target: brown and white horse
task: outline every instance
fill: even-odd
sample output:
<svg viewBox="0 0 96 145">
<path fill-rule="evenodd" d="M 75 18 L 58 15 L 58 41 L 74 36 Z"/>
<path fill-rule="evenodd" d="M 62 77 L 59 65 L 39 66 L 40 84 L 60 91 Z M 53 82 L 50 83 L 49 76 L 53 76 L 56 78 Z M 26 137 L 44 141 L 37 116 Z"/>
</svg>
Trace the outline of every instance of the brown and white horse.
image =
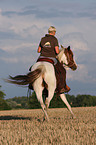
<svg viewBox="0 0 96 145">
<path fill-rule="evenodd" d="M 49 120 L 48 113 L 47 115 L 47 110 L 49 106 L 51 99 L 53 98 L 56 87 L 56 78 L 55 74 L 54 67 L 51 63 L 42 61 L 43 62 L 38 62 L 33 65 L 32 68 L 31 72 L 26 75 L 20 75 L 13 77 L 10 76 L 8 81 L 7 79 L 7 83 L 8 82 L 20 85 L 30 85 L 28 84 L 32 83 L 33 88 L 36 94 L 37 98 L 40 103 L 45 116 L 47 119 L 48 120 Z M 62 62 L 65 68 L 71 68 L 72 70 L 76 70 L 77 68 L 77 66 L 73 58 L 73 53 L 70 48 L 71 47 L 65 48 L 62 46 L 61 45 L 62 49 L 61 48 L 60 52 L 57 56 L 57 59 L 61 62 Z M 42 93 L 44 89 L 44 85 L 43 87 L 42 82 L 45 81 L 48 86 L 48 96 L 45 101 L 45 103 L 43 102 Z M 65 94 L 60 94 L 60 96 L 63 101 L 66 105 L 70 112 L 71 112 L 72 116 L 74 116 L 73 112 L 72 111 L 71 107 L 68 102 L 66 98 Z"/>
</svg>

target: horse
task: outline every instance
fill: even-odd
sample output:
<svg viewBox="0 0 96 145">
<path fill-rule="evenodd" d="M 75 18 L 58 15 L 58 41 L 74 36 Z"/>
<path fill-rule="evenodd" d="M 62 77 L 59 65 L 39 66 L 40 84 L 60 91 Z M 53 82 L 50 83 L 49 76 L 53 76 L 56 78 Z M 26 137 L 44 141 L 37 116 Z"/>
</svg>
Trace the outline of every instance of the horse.
<svg viewBox="0 0 96 145">
<path fill-rule="evenodd" d="M 16 84 L 21 85 L 27 85 L 32 84 L 32 86 L 36 94 L 37 98 L 40 103 L 42 109 L 44 113 L 44 120 L 46 117 L 47 121 L 49 121 L 49 117 L 47 111 L 51 101 L 54 95 L 54 93 L 56 89 L 56 79 L 55 72 L 53 64 L 50 63 L 45 61 L 41 61 L 37 62 L 32 66 L 31 70 L 32 71 L 25 75 L 18 75 L 14 77 L 10 76 L 9 75 L 9 79 L 7 79 L 7 82 Z M 57 58 L 61 64 L 61 62 L 62 62 L 65 69 L 70 68 L 74 71 L 75 70 L 77 69 L 77 65 L 73 57 L 73 53 L 71 49 L 70 50 L 70 46 L 66 48 L 64 48 L 61 44 L 61 48 L 59 54 L 58 53 Z M 70 112 L 72 116 L 73 117 L 74 117 L 74 113 L 73 112 L 70 105 L 69 104 L 64 93 L 63 92 L 60 96 L 62 100 L 66 105 Z M 45 102 L 44 103 L 42 95 L 44 88 L 43 81 L 47 84 L 48 88 L 47 87 L 48 93 L 48 98 L 47 96 Z"/>
</svg>

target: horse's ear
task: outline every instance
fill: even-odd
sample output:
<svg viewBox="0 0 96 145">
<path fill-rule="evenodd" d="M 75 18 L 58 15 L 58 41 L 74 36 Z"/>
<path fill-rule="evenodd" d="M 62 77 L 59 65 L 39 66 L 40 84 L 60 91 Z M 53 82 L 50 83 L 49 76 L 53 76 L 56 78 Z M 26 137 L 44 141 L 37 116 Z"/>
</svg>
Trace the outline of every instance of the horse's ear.
<svg viewBox="0 0 96 145">
<path fill-rule="evenodd" d="M 62 46 L 61 44 L 61 48 L 65 48 Z"/>
<path fill-rule="evenodd" d="M 64 46 L 62 44 L 61 47 L 63 49 L 67 49 L 63 47 Z"/>
<path fill-rule="evenodd" d="M 70 50 L 70 46 L 67 47 L 68 51 Z"/>
</svg>

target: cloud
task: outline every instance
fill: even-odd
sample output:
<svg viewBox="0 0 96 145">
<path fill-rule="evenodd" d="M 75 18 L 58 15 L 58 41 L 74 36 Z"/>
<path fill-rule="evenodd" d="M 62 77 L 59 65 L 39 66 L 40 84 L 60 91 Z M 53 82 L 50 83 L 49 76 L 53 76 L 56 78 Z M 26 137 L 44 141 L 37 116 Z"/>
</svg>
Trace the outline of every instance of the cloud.
<svg viewBox="0 0 96 145">
<path fill-rule="evenodd" d="M 35 43 L 34 44 L 30 43 L 22 43 L 22 44 L 14 46 L 8 46 L 10 47 L 6 46 L 5 48 L 2 49 L 4 50 L 0 49 L 1 54 L 0 52 L 0 61 L 4 62 L 2 63 L 10 64 L 10 63 L 15 65 L 16 64 L 20 65 L 20 63 L 24 65 L 25 64 L 29 65 L 30 63 L 30 65 L 36 62 L 37 59 L 39 54 L 37 52 L 37 47 Z"/>
<path fill-rule="evenodd" d="M 9 58 L 1 57 L 0 60 L 1 60 L 7 63 L 17 63 L 18 61 L 18 59 L 16 58 L 12 58 L 14 57 Z"/>
<path fill-rule="evenodd" d="M 33 51 L 29 54 L 25 54 L 24 52 L 23 56 L 21 53 L 16 54 L 12 56 L 13 55 L 9 56 L 7 54 L 6 58 L 5 56 L 0 57 L 0 61 L 1 61 L 6 64 L 15 64 L 13 65 L 17 64 L 20 65 L 21 64 L 25 65 L 25 64 L 29 65 L 30 63 L 30 65 L 35 63 L 38 57 L 38 56 L 35 51 L 33 55 Z"/>
<path fill-rule="evenodd" d="M 73 18 L 71 19 L 76 18 L 89 18 L 96 19 L 96 15 L 95 11 L 96 9 L 94 5 L 96 5 L 96 3 L 92 3 L 88 2 L 86 8 L 86 4 L 81 2 L 79 2 L 79 3 L 75 1 L 76 2 L 71 2 L 61 1 L 61 3 L 57 1 L 55 1 L 55 6 L 53 9 L 54 2 L 50 1 L 46 2 L 45 1 L 41 2 L 41 5 L 35 2 L 35 4 L 33 1 L 33 4 L 28 5 L 22 8 L 23 9 L 18 9 L 18 8 L 14 10 L 11 7 L 10 10 L 4 11 L 3 10 L 2 15 L 7 17 L 22 16 L 33 16 L 39 19 L 43 19 L 56 18 Z M 50 7 L 47 6 L 50 5 Z"/>
<path fill-rule="evenodd" d="M 87 42 L 84 38 L 82 33 L 78 32 L 72 32 L 74 33 L 70 33 L 66 34 L 61 38 L 63 43 L 65 43 L 63 44 L 68 46 L 69 45 L 74 49 L 72 50 L 78 51 L 83 50 L 81 51 L 86 51 L 87 50 L 88 51 L 89 50 Z"/>
<path fill-rule="evenodd" d="M 31 50 L 30 49 L 34 50 L 36 46 L 36 43 L 26 43 L 22 42 L 24 43 L 17 45 L 19 44 L 15 45 L 10 45 L 12 46 L 9 45 L 8 47 L 8 45 L 4 47 L 0 48 L 6 52 L 10 53 L 13 54 L 11 53 L 17 54 L 15 53 L 19 51 L 20 53 L 20 51 L 23 52 L 27 50 Z M 24 51 L 24 49 L 25 49 L 25 50 Z"/>
<path fill-rule="evenodd" d="M 62 17 L 69 18 L 67 17 L 71 18 L 75 16 L 76 17 L 73 12 L 74 11 L 69 11 L 65 9 L 60 9 L 54 8 L 54 9 L 50 7 L 51 8 L 46 7 L 45 9 L 43 7 L 35 6 L 31 5 L 33 6 L 29 6 L 28 8 L 28 5 L 26 9 L 26 7 L 18 11 L 14 10 L 4 11 L 3 10 L 2 15 L 10 18 L 16 16 L 14 17 L 18 16 L 22 17 L 20 16 L 33 16 L 39 19 L 45 19 L 54 18 L 58 18 Z M 46 9 L 46 11 L 44 10 Z"/>
<path fill-rule="evenodd" d="M 68 76 L 67 76 L 69 80 L 74 80 L 79 81 L 85 83 L 96 82 L 96 78 L 95 78 L 91 75 L 88 73 L 88 69 L 86 65 L 84 64 L 78 64 L 78 67 L 76 71 L 72 72 L 72 70 L 68 71 Z"/>
<path fill-rule="evenodd" d="M 33 35 L 35 39 L 36 38 L 38 37 L 39 40 L 40 34 L 42 35 L 44 34 L 46 30 L 44 29 L 48 26 L 49 27 L 51 23 L 47 20 L 46 19 L 46 23 L 44 20 L 38 19 L 32 15 L 31 15 L 30 19 L 28 16 L 24 15 L 16 15 L 16 13 L 19 13 L 17 12 L 15 12 L 15 14 L 9 10 L 7 13 L 7 11 L 5 12 L 1 11 L 0 20 L 0 32 L 1 30 L 0 38 L 4 38 L 15 39 L 13 38 L 18 39 L 30 39 Z M 7 16 L 7 14 L 10 15 L 11 12 L 11 14 L 13 13 L 13 15 L 11 17 Z"/>
<path fill-rule="evenodd" d="M 18 35 L 10 30 L 11 31 L 7 30 L 9 31 L 0 31 L 0 40 L 3 39 L 3 40 L 6 39 L 20 39 L 21 38 L 20 35 Z"/>
</svg>

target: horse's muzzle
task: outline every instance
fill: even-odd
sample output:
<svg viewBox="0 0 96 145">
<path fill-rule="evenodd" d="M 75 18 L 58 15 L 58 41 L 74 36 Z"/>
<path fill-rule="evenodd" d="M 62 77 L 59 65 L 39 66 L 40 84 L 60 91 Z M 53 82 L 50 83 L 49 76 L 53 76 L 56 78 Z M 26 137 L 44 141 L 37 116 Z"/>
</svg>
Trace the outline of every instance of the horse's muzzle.
<svg viewBox="0 0 96 145">
<path fill-rule="evenodd" d="M 75 64 L 70 68 L 74 71 L 77 69 L 77 65 Z"/>
<path fill-rule="evenodd" d="M 69 68 L 71 68 L 74 72 L 77 68 L 77 67 L 76 63 L 72 62 L 74 63 L 71 62 L 68 64 Z"/>
</svg>

